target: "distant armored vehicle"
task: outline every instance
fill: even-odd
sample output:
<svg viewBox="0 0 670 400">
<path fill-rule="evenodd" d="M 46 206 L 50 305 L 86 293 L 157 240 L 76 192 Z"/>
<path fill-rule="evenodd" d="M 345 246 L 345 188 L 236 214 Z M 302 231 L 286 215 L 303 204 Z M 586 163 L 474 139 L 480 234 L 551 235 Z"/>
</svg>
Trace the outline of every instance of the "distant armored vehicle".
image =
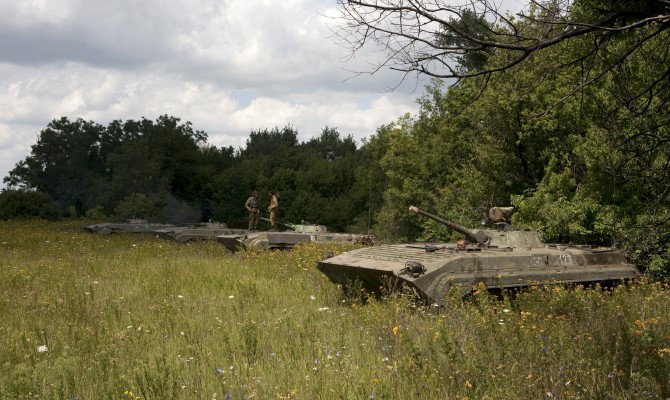
<svg viewBox="0 0 670 400">
<path fill-rule="evenodd" d="M 278 222 L 277 223 L 289 229 L 285 231 L 248 231 L 231 234 L 224 234 L 217 237 L 217 240 L 223 244 L 233 252 L 250 248 L 267 249 L 290 249 L 300 243 L 327 243 L 331 242 L 340 243 L 348 243 L 371 244 L 373 239 L 368 235 L 328 232 L 325 226 L 310 224 L 304 221 L 302 224 L 294 224 Z M 260 218 L 266 221 L 270 221 L 265 218 Z"/>
<path fill-rule="evenodd" d="M 215 239 L 220 235 L 227 234 L 238 234 L 247 231 L 240 229 L 230 229 L 225 223 L 207 222 L 201 223 L 188 224 L 177 226 L 172 226 L 154 230 L 153 232 L 159 236 L 167 239 L 171 239 L 181 243 L 183 243 L 194 240 Z"/>
<path fill-rule="evenodd" d="M 410 206 L 411 211 L 441 223 L 462 234 L 467 238 L 456 243 L 422 243 L 376 246 L 353 250 L 318 262 L 317 267 L 333 282 L 347 286 L 357 280 L 368 291 L 378 293 L 380 288 L 386 285 L 404 284 L 413 288 L 428 300 L 443 305 L 446 293 L 453 287 L 464 295 L 472 291 L 473 287 L 482 283 L 489 289 L 513 288 L 554 283 L 585 283 L 627 280 L 638 278 L 640 273 L 636 266 L 628 263 L 618 251 L 612 248 L 584 245 L 549 244 L 542 242 L 540 232 L 533 230 L 511 230 L 508 222 L 513 208 L 493 208 L 488 215 L 498 229 L 477 230 L 464 227 Z"/>
<path fill-rule="evenodd" d="M 109 234 L 122 232 L 137 233 L 151 233 L 157 229 L 164 229 L 174 227 L 174 225 L 157 223 L 150 223 L 145 219 L 125 219 L 120 222 L 114 223 L 104 223 L 84 226 L 84 229 L 92 233 L 105 234 Z"/>
</svg>

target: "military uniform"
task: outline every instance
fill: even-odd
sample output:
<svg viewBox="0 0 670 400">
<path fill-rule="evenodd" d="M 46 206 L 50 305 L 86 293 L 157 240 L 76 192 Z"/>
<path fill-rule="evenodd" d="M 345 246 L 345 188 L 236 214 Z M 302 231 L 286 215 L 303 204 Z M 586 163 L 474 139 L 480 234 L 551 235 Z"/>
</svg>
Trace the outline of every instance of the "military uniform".
<svg viewBox="0 0 670 400">
<path fill-rule="evenodd" d="M 276 222 L 276 215 L 279 205 L 278 197 L 277 196 L 274 192 L 270 192 L 271 199 L 270 204 L 268 208 L 272 230 L 276 230 L 277 229 Z"/>
<path fill-rule="evenodd" d="M 248 211 L 249 215 L 249 219 L 248 230 L 256 230 L 259 214 L 259 208 L 258 204 L 257 193 L 253 191 L 253 194 L 246 200 L 245 207 Z"/>
</svg>

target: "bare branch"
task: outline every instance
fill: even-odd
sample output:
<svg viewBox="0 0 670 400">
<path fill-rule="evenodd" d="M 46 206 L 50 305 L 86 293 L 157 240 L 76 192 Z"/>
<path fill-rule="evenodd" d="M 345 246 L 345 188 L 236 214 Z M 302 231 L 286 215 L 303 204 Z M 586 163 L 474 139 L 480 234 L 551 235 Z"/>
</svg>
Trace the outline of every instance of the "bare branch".
<svg viewBox="0 0 670 400">
<path fill-rule="evenodd" d="M 466 78 L 490 74 L 508 69 L 522 62 L 534 53 L 572 38 L 585 36 L 593 33 L 606 37 L 639 30 L 644 27 L 655 26 L 662 31 L 670 27 L 670 3 L 666 0 L 650 0 L 646 9 L 631 9 L 593 10 L 589 17 L 572 17 L 572 2 L 565 0 L 541 1 L 531 0 L 526 10 L 514 16 L 504 14 L 495 3 L 488 0 L 464 0 L 461 4 L 448 0 L 337 0 L 339 15 L 339 27 L 334 33 L 341 43 L 352 55 L 365 47 L 385 54 L 384 60 L 373 68 L 373 73 L 385 67 L 407 73 L 413 72 L 437 78 Z M 467 55 L 474 52 L 500 53 L 497 64 L 488 63 L 481 68 L 463 68 L 460 64 Z"/>
</svg>

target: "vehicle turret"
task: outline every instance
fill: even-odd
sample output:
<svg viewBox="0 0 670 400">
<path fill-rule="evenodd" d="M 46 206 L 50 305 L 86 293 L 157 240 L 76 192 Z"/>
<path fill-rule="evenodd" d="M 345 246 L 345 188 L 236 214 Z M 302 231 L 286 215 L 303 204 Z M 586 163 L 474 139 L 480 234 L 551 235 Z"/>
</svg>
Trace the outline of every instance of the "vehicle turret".
<svg viewBox="0 0 670 400">
<path fill-rule="evenodd" d="M 433 214 L 424 211 L 414 206 L 410 206 L 409 209 L 412 212 L 423 216 L 433 220 L 439 223 L 448 227 L 453 230 L 463 234 L 467 237 L 468 241 L 482 245 L 486 244 L 490 239 L 489 235 L 487 235 L 484 231 L 471 229 L 446 220 L 439 217 Z"/>
<path fill-rule="evenodd" d="M 297 232 L 309 233 L 312 232 L 327 232 L 327 228 L 322 225 L 318 225 L 310 224 L 304 220 L 301 224 L 296 224 L 284 222 L 276 221 L 277 224 L 282 226 L 292 231 Z M 265 221 L 270 222 L 270 220 L 261 216 L 260 219 Z"/>
</svg>

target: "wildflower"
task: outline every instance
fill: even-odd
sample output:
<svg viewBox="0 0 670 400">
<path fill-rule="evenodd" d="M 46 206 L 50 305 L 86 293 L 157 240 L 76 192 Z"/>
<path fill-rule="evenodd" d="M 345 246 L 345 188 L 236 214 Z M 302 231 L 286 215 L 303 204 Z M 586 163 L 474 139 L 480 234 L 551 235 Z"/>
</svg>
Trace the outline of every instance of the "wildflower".
<svg viewBox="0 0 670 400">
<path fill-rule="evenodd" d="M 610 372 L 607 376 L 608 379 L 611 379 L 615 377 L 615 374 L 612 372 Z"/>
<path fill-rule="evenodd" d="M 38 347 L 37 350 L 38 353 L 43 353 L 48 351 L 48 347 L 46 345 L 42 345 Z"/>
<path fill-rule="evenodd" d="M 229 295 L 228 297 L 229 299 L 233 299 L 234 297 L 234 295 Z"/>
<path fill-rule="evenodd" d="M 223 373 L 223 369 L 219 367 L 217 367 L 216 370 L 217 373 Z"/>
<path fill-rule="evenodd" d="M 511 311 L 508 309 L 503 309 L 503 311 L 502 309 L 503 313 L 508 313 Z"/>
<path fill-rule="evenodd" d="M 314 301 L 315 299 L 316 301 L 316 296 L 312 295 L 310 295 L 310 300 Z"/>
<path fill-rule="evenodd" d="M 394 326 L 393 329 L 393 335 L 397 335 L 399 328 L 398 326 Z"/>
<path fill-rule="evenodd" d="M 468 381 L 470 380 L 466 380 L 464 385 L 466 385 L 464 386 L 468 389 L 471 389 L 472 388 L 472 384 Z"/>
<path fill-rule="evenodd" d="M 183 299 L 185 297 L 183 295 L 179 295 L 177 296 L 179 299 Z"/>
<path fill-rule="evenodd" d="M 224 397 L 225 399 L 229 399 L 233 397 L 232 396 L 231 394 L 225 394 Z"/>
</svg>

